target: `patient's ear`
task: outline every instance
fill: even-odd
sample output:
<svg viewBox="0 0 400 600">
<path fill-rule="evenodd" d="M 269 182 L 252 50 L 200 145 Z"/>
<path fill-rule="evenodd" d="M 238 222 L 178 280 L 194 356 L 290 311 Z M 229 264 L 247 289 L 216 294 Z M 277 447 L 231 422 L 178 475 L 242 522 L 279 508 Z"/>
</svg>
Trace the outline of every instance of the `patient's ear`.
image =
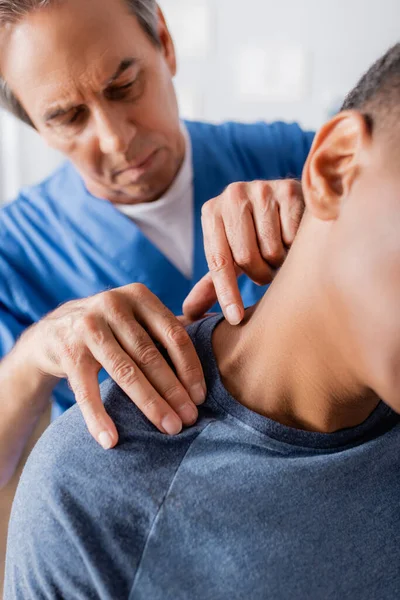
<svg viewBox="0 0 400 600">
<path fill-rule="evenodd" d="M 318 218 L 322 220 L 332 220 L 338 217 L 342 201 L 347 196 L 358 173 L 364 156 L 364 150 L 370 145 L 371 137 L 366 119 L 360 113 L 353 111 L 345 111 L 338 114 L 320 129 L 315 138 L 308 158 L 304 168 L 302 182 L 307 209 Z"/>
</svg>

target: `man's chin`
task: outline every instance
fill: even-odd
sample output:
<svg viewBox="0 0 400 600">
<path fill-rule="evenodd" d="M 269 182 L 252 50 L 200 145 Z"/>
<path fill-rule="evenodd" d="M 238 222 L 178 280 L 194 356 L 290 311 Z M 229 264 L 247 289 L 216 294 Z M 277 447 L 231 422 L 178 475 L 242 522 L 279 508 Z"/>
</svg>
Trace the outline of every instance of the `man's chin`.
<svg viewBox="0 0 400 600">
<path fill-rule="evenodd" d="M 94 181 L 85 181 L 86 188 L 93 196 L 110 201 L 111 203 L 124 205 L 144 203 L 153 201 L 160 197 L 161 193 L 149 186 L 128 185 L 123 187 L 114 188 Z"/>
<path fill-rule="evenodd" d="M 111 192 L 108 197 L 109 201 L 115 204 L 135 204 L 151 202 L 159 198 L 161 194 L 159 191 L 151 188 L 139 188 L 136 186 L 123 186 L 125 187 Z"/>
</svg>

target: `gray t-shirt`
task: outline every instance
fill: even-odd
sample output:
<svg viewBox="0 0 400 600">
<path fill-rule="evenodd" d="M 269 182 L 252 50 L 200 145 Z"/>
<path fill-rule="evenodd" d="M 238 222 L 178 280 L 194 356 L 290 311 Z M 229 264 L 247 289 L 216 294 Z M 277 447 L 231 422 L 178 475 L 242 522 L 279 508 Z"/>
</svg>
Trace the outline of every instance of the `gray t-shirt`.
<svg viewBox="0 0 400 600">
<path fill-rule="evenodd" d="M 19 485 L 11 520 L 6 570 L 6 599 L 198 600 L 370 600 L 400 599 L 400 418 L 382 403 L 366 421 L 358 427 L 333 434 L 311 433 L 288 428 L 248 410 L 233 399 L 222 385 L 212 351 L 211 335 L 218 318 L 212 318 L 192 327 L 190 331 L 205 369 L 209 393 L 197 424 L 173 439 L 158 432 L 114 383 L 108 382 L 103 389 L 107 409 L 118 427 L 121 442 L 115 450 L 105 451 L 88 435 L 79 408 L 73 408 L 49 428 L 32 453 Z"/>
</svg>

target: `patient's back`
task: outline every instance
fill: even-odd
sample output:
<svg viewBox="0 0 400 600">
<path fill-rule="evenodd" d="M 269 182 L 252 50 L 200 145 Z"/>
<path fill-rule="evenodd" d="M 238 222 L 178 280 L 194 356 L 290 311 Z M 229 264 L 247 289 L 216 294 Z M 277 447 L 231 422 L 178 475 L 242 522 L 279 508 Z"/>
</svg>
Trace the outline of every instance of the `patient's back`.
<svg viewBox="0 0 400 600">
<path fill-rule="evenodd" d="M 380 600 L 400 598 L 400 428 L 398 416 L 382 403 L 361 426 L 334 434 L 309 433 L 287 428 L 248 410 L 235 401 L 222 385 L 212 352 L 211 335 L 217 319 L 213 318 L 194 326 L 190 331 L 205 368 L 209 394 L 198 423 L 173 439 L 158 432 L 114 383 L 108 382 L 103 389 L 107 409 L 119 429 L 121 443 L 113 451 L 104 451 L 88 434 L 78 408 L 74 408 L 52 425 L 35 449 L 27 465 L 18 490 L 11 520 L 6 575 L 6 599 L 51 598 L 80 599 L 188 600 L 251 599 Z"/>
</svg>

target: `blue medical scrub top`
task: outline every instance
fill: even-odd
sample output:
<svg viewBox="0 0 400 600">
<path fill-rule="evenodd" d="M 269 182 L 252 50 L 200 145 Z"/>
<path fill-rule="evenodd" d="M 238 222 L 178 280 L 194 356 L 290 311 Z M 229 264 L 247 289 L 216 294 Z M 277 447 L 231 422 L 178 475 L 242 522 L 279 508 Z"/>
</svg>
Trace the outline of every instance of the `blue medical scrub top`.
<svg viewBox="0 0 400 600">
<path fill-rule="evenodd" d="M 86 297 L 108 289 L 136 282 L 144 283 L 174 314 L 181 314 L 183 301 L 193 286 L 208 270 L 204 252 L 201 225 L 201 206 L 208 200 L 218 195 L 232 182 L 292 177 L 299 178 L 313 139 L 313 132 L 303 132 L 297 124 L 273 123 L 238 124 L 228 123 L 218 125 L 196 122 L 186 122 L 192 144 L 194 183 L 194 270 L 192 279 L 187 279 L 142 233 L 136 225 L 109 202 L 91 195 L 73 165 L 68 161 L 41 184 L 23 189 L 18 198 L 0 210 L 0 358 L 8 353 L 23 330 L 66 301 Z M 266 290 L 242 276 L 239 283 L 245 307 L 255 303 Z M 75 398 L 63 380 L 55 389 L 53 396 L 59 410 L 64 411 L 73 404 Z"/>
</svg>

